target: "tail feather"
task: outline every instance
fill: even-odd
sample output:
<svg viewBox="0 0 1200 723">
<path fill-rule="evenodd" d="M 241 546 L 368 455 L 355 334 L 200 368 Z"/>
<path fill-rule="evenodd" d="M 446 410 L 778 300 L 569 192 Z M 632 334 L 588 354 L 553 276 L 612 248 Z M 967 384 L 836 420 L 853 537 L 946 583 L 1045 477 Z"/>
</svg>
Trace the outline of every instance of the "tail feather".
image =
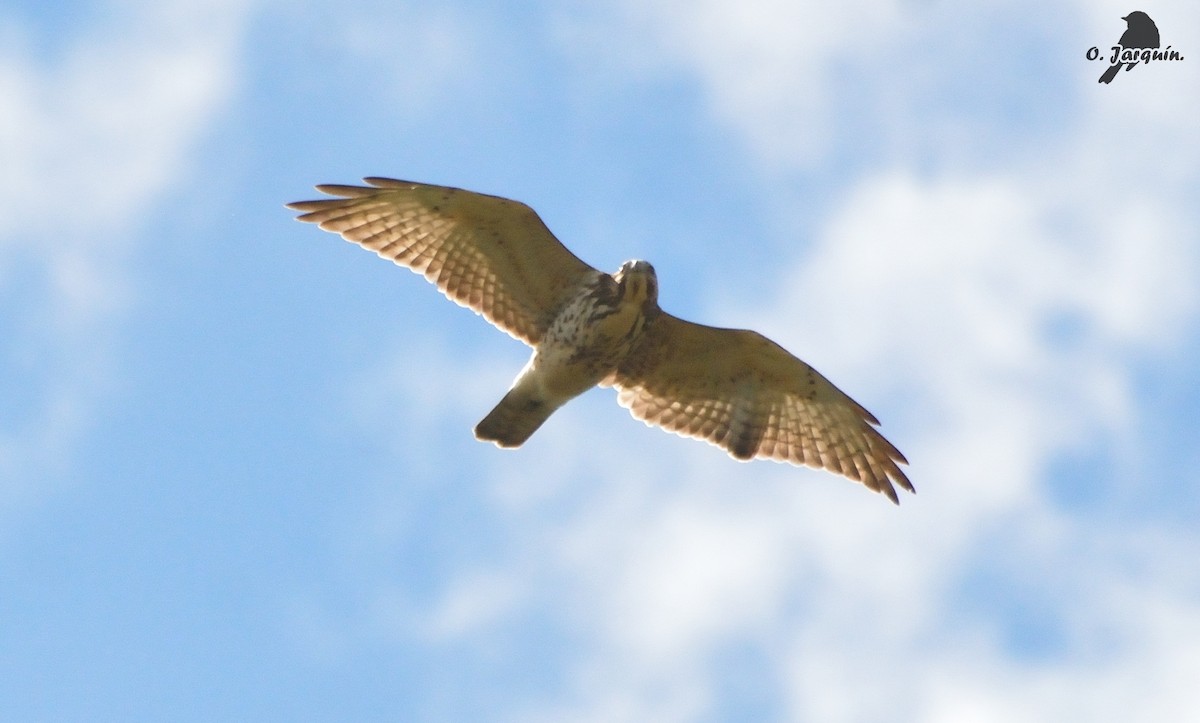
<svg viewBox="0 0 1200 723">
<path fill-rule="evenodd" d="M 521 389 L 515 388 L 508 392 L 496 406 L 475 428 L 474 433 L 477 439 L 484 441 L 491 441 L 502 447 L 519 447 L 545 422 L 558 406 L 536 397 Z"/>
<path fill-rule="evenodd" d="M 1116 63 L 1108 68 L 1100 78 L 1098 82 L 1108 84 L 1113 80 L 1122 67 L 1122 63 Z"/>
</svg>

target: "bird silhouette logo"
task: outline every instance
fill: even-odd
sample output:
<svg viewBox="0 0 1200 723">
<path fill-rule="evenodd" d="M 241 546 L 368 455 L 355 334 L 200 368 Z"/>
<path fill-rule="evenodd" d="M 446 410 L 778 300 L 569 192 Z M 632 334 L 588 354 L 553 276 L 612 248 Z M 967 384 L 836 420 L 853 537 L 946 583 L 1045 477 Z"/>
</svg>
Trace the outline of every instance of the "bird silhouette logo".
<svg viewBox="0 0 1200 723">
<path fill-rule="evenodd" d="M 1145 12 L 1135 11 L 1122 18 L 1127 22 L 1128 27 L 1119 39 L 1119 46 L 1113 46 L 1113 63 L 1099 79 L 1100 83 L 1109 84 L 1117 76 L 1123 65 L 1128 72 L 1138 63 L 1137 59 L 1127 63 L 1123 59 L 1131 55 L 1122 52 L 1127 49 L 1135 50 L 1148 49 L 1156 49 L 1160 47 L 1160 36 L 1158 28 L 1154 22 Z M 1135 52 L 1132 57 L 1141 57 Z"/>
<path fill-rule="evenodd" d="M 1122 18 L 1127 24 L 1127 28 L 1120 38 L 1117 44 L 1111 46 L 1108 53 L 1102 52 L 1099 47 L 1093 46 L 1086 51 L 1086 60 L 1106 62 L 1109 66 L 1097 81 L 1103 84 L 1110 84 L 1120 72 L 1123 67 L 1127 71 L 1140 64 L 1148 65 L 1162 61 L 1181 61 L 1185 58 L 1180 51 L 1174 50 L 1170 44 L 1162 47 L 1159 30 L 1156 24 L 1144 11 L 1134 11 Z"/>
</svg>

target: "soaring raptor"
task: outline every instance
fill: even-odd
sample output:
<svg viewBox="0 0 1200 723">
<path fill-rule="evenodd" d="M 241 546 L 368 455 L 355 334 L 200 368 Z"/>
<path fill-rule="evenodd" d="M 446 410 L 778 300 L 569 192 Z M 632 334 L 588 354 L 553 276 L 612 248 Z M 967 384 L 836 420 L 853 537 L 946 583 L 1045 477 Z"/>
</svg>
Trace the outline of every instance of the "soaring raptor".
<svg viewBox="0 0 1200 723">
<path fill-rule="evenodd" d="M 475 427 L 475 436 L 503 447 L 519 447 L 563 404 L 596 385 L 617 387 L 618 402 L 643 422 L 720 446 L 739 461 L 762 457 L 823 468 L 843 475 L 899 503 L 892 482 L 916 492 L 897 463 L 907 463 L 902 454 L 875 429 L 876 418 L 805 363 L 755 331 L 723 329 L 688 322 L 663 311 L 657 303 L 658 279 L 648 261 L 627 261 L 612 276 L 589 266 L 564 247 L 529 206 L 515 201 L 454 188 L 372 177 L 364 180 L 370 186 L 320 185 L 316 189 L 338 198 L 291 203 L 302 221 L 312 222 L 425 277 L 450 299 L 479 313 L 497 327 L 533 347 L 533 355 L 500 403 Z"/>
</svg>

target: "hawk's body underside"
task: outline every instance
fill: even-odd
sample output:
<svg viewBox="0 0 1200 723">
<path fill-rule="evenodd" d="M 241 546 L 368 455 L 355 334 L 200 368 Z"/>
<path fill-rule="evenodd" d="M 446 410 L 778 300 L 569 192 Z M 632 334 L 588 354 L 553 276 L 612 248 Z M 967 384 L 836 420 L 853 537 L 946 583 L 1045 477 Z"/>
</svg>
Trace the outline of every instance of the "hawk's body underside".
<svg viewBox="0 0 1200 723">
<path fill-rule="evenodd" d="M 588 266 L 563 246 L 528 206 L 514 201 L 453 188 L 368 177 L 366 186 L 321 185 L 318 189 L 337 198 L 288 204 L 303 213 L 301 217 L 425 276 L 453 301 L 477 311 L 500 329 L 534 347 L 533 355 L 501 402 L 475 428 L 476 437 L 509 447 L 521 445 L 558 407 L 596 385 L 617 387 L 619 403 L 645 423 L 716 444 L 741 461 L 761 457 L 829 469 L 898 501 L 892 482 L 915 491 L 898 464 L 907 461 L 874 427 L 878 420 L 809 366 L 757 332 L 714 328 L 684 321 L 661 310 L 657 303 L 657 277 L 649 262 L 631 260 L 611 276 Z"/>
</svg>

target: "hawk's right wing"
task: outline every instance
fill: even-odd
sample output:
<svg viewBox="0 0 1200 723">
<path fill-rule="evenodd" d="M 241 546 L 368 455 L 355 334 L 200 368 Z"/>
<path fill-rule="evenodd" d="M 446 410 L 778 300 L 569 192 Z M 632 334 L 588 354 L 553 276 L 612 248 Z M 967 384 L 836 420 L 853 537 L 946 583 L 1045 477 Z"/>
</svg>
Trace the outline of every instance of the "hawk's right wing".
<svg viewBox="0 0 1200 723">
<path fill-rule="evenodd" d="M 648 323 L 643 337 L 608 381 L 619 389 L 618 401 L 638 419 L 681 435 L 698 438 L 723 448 L 737 459 L 768 458 L 827 469 L 841 474 L 899 502 L 892 481 L 911 492 L 915 490 L 897 463 L 907 463 L 902 454 L 875 429 L 876 418 L 808 365 L 762 335 L 752 331 L 716 328 L 688 322 L 662 312 Z"/>
<path fill-rule="evenodd" d="M 530 207 L 519 202 L 458 189 L 375 177 L 364 179 L 371 186 L 319 185 L 318 190 L 340 198 L 289 203 L 287 207 L 304 212 L 297 220 L 314 223 L 428 278 L 450 299 L 481 314 L 500 329 L 531 345 L 538 343 L 557 310 L 579 285 L 601 273 L 576 257 L 559 242 Z"/>
</svg>

